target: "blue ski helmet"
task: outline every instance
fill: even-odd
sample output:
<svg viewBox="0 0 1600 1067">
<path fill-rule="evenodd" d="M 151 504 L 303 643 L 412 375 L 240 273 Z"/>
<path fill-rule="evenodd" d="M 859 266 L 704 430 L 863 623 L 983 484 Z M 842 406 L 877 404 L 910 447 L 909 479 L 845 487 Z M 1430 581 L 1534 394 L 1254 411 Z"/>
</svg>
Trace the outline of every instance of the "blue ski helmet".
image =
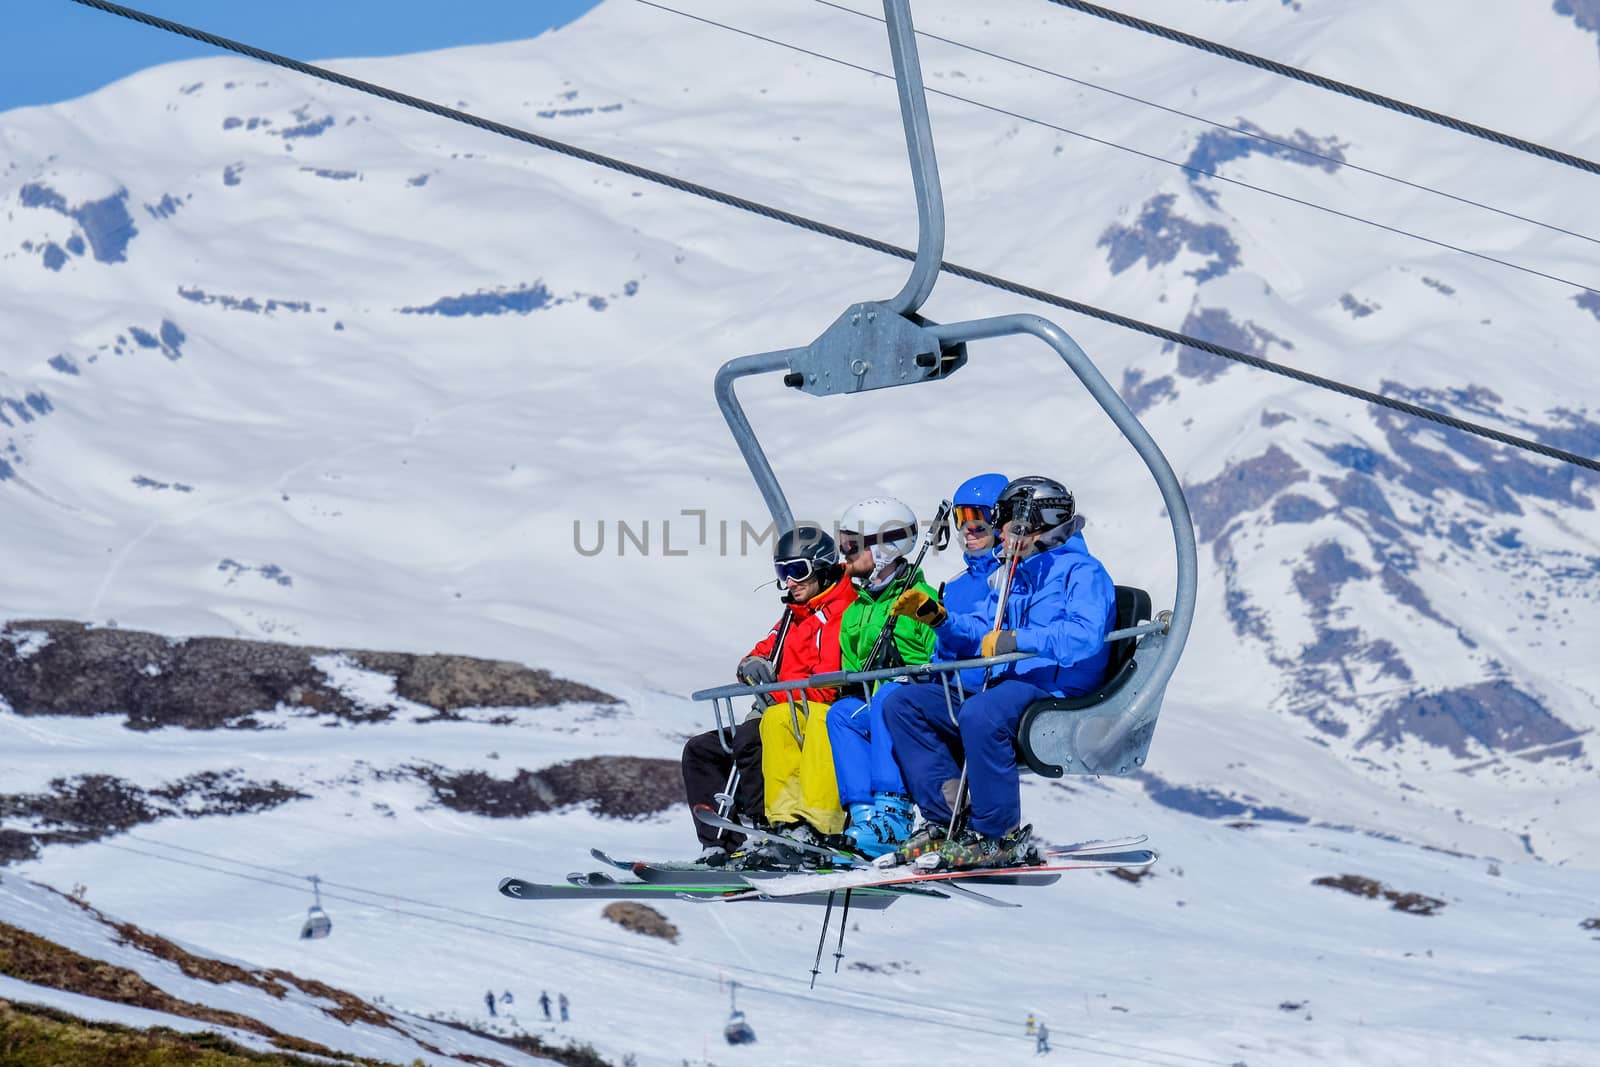
<svg viewBox="0 0 1600 1067">
<path fill-rule="evenodd" d="M 981 506 L 993 509 L 999 495 L 1010 481 L 1004 474 L 990 473 L 975 476 L 962 483 L 956 490 L 952 498 L 952 504 L 957 505 Z"/>
</svg>

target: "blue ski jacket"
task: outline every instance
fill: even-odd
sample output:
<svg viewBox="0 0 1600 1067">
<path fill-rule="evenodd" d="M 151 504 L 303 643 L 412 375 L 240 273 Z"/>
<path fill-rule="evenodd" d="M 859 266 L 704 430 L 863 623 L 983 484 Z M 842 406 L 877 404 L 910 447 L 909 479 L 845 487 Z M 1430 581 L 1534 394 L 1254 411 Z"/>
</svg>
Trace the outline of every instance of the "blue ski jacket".
<svg viewBox="0 0 1600 1067">
<path fill-rule="evenodd" d="M 950 614 L 968 614 L 981 613 L 986 599 L 990 592 L 989 577 L 998 567 L 1000 562 L 993 549 L 988 549 L 976 555 L 965 555 L 965 571 L 950 580 L 945 585 L 941 602 Z M 959 673 L 963 690 L 969 694 L 981 691 L 985 672 L 980 668 L 970 668 Z M 961 658 L 943 637 L 939 636 L 934 655 L 935 660 L 953 660 Z M 992 613 L 994 608 L 990 605 L 988 625 L 992 626 Z"/>
<path fill-rule="evenodd" d="M 1050 544 L 1052 530 L 1044 536 L 1047 547 L 1017 564 L 1003 628 L 1015 631 L 1017 648 L 1041 654 L 994 670 L 995 679 L 1018 678 L 1058 696 L 1078 696 L 1090 691 L 1102 681 L 1108 660 L 1108 648 L 1104 639 L 1115 623 L 1115 588 L 1104 566 L 1090 554 L 1081 535 L 1075 532 L 1058 543 Z M 960 658 L 978 656 L 982 637 L 992 629 L 1000 595 L 1000 588 L 990 588 L 977 611 L 958 613 L 948 606 L 949 616 L 937 630 L 939 648 Z"/>
</svg>

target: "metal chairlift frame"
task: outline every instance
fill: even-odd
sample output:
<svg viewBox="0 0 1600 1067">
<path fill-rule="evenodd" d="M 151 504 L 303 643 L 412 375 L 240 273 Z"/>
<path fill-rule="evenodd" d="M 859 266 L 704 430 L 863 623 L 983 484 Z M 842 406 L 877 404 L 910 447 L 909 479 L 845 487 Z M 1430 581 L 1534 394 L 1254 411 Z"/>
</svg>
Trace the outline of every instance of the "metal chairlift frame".
<svg viewBox="0 0 1600 1067">
<path fill-rule="evenodd" d="M 1157 613 L 1155 621 L 1112 631 L 1107 641 L 1136 640 L 1133 657 L 1095 693 L 1075 700 L 1040 701 L 1028 709 L 1017 745 L 1024 763 L 1043 774 L 1128 774 L 1144 762 L 1167 686 L 1189 635 L 1196 600 L 1197 558 L 1191 515 L 1176 474 L 1146 429 L 1073 338 L 1053 322 L 1033 314 L 1015 314 L 948 324 L 932 323 L 918 314 L 941 269 L 944 240 L 944 209 L 909 0 L 884 0 L 884 9 L 918 211 L 919 243 L 910 276 L 894 298 L 851 305 L 820 337 L 807 346 L 734 358 L 719 368 L 713 385 L 716 399 L 780 533 L 794 527 L 793 512 L 734 390 L 738 379 L 780 371 L 786 386 L 821 397 L 945 379 L 966 363 L 970 343 L 1002 337 L 1031 335 L 1054 350 L 1131 444 L 1157 482 L 1171 524 L 1176 550 L 1176 593 L 1173 609 Z M 724 686 L 693 693 L 693 700 L 712 700 L 723 745 L 730 750 L 736 697 L 904 675 L 899 670 L 833 674 L 761 686 Z M 925 667 L 933 674 L 1027 658 L 1022 653 Z"/>
</svg>

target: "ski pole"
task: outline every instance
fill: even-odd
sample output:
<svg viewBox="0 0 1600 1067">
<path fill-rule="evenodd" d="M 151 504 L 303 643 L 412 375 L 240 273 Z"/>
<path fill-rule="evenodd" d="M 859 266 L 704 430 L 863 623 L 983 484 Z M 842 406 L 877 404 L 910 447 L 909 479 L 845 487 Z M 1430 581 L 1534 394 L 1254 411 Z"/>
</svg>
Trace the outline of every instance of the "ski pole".
<svg viewBox="0 0 1600 1067">
<path fill-rule="evenodd" d="M 827 899 L 823 923 L 813 967 L 811 971 L 811 988 L 814 989 L 816 979 L 820 971 L 820 964 L 833 908 L 835 892 L 830 891 Z"/>
<path fill-rule="evenodd" d="M 1022 530 L 1018 522 L 1014 520 L 1006 526 L 1003 534 L 1012 538 L 1006 548 L 1010 557 L 1005 581 L 1001 589 L 995 618 L 991 633 L 998 632 L 1005 628 L 1007 606 L 1020 554 L 1020 538 Z M 984 690 L 990 686 L 993 666 L 985 667 Z"/>
<path fill-rule="evenodd" d="M 834 954 L 835 962 L 835 972 L 837 975 L 843 956 L 843 946 L 851 900 L 852 889 L 847 888 L 845 892 L 837 947 Z"/>
</svg>

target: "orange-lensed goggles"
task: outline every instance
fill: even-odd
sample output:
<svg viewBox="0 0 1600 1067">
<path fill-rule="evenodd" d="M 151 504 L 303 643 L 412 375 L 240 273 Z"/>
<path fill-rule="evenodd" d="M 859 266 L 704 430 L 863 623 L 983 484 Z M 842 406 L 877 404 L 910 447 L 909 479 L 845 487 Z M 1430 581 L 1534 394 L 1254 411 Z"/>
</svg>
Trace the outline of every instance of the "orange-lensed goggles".
<svg viewBox="0 0 1600 1067">
<path fill-rule="evenodd" d="M 992 508 L 980 505 L 955 505 L 951 511 L 957 528 L 963 527 L 970 523 L 976 522 L 991 526 L 993 525 Z"/>
</svg>

